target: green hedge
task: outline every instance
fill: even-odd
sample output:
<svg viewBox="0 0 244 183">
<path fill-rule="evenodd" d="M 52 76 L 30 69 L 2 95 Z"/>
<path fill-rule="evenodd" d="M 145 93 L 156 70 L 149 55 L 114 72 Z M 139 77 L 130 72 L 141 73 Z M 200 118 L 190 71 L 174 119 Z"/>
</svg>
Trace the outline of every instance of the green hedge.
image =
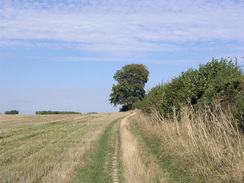
<svg viewBox="0 0 244 183">
<path fill-rule="evenodd" d="M 199 107 L 206 103 L 211 106 L 217 101 L 221 103 L 223 107 L 227 106 L 231 106 L 234 114 L 239 121 L 243 124 L 243 119 L 244 103 L 243 99 L 244 93 L 244 78 L 241 69 L 236 66 L 233 62 L 222 58 L 219 62 L 217 59 L 213 59 L 212 61 L 204 65 L 200 65 L 198 69 L 192 69 L 192 68 L 185 72 L 182 72 L 180 76 L 173 78 L 171 82 L 160 85 L 155 87 L 147 94 L 142 102 L 138 102 L 133 105 L 133 109 L 137 108 L 147 113 L 151 111 L 152 109 L 156 110 L 166 117 L 172 116 L 175 111 L 180 117 L 181 108 L 186 105 L 191 105 L 195 108 Z"/>
</svg>

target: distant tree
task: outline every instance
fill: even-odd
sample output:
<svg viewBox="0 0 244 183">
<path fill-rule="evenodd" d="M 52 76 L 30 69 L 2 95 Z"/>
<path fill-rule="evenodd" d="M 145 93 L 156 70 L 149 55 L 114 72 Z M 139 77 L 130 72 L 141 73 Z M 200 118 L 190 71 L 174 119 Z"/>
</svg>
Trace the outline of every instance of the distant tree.
<svg viewBox="0 0 244 183">
<path fill-rule="evenodd" d="M 20 112 L 17 110 L 9 110 L 11 111 L 6 111 L 5 114 L 18 114 Z"/>
<path fill-rule="evenodd" d="M 145 65 L 139 64 L 130 64 L 122 67 L 123 68 L 119 70 L 118 69 L 113 78 L 118 82 L 118 84 L 112 86 L 112 92 L 110 95 L 110 100 L 109 98 L 110 103 L 114 105 L 114 106 L 121 105 L 123 107 L 119 110 L 121 111 L 127 111 L 132 109 L 133 102 L 134 103 L 138 101 L 142 101 L 144 97 L 145 93 L 144 87 L 148 80 L 149 71 L 147 69 Z"/>
</svg>

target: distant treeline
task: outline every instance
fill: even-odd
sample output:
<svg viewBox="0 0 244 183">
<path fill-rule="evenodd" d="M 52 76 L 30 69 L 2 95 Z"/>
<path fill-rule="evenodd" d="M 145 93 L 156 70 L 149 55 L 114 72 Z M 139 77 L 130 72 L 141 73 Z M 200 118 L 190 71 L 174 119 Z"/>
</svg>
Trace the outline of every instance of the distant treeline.
<svg viewBox="0 0 244 183">
<path fill-rule="evenodd" d="M 81 114 L 83 113 L 68 111 L 36 111 L 36 115 L 41 115 L 56 114 Z"/>
<path fill-rule="evenodd" d="M 152 110 L 159 112 L 162 116 L 167 117 L 171 117 L 176 113 L 180 118 L 183 107 L 187 105 L 191 106 L 195 109 L 203 108 L 206 104 L 210 106 L 217 102 L 221 104 L 223 108 L 230 107 L 232 110 L 233 114 L 239 121 L 240 125 L 244 128 L 244 79 L 241 68 L 239 67 L 231 61 L 222 58 L 219 62 L 217 59 L 213 59 L 212 61 L 204 65 L 200 65 L 198 69 L 189 69 L 188 71 L 184 72 L 178 77 L 173 78 L 171 82 L 162 84 L 152 88 L 150 92 L 145 96 L 143 101 L 134 103 L 133 108 L 137 108 L 142 110 L 143 112 L 148 113 L 152 112 Z"/>
<path fill-rule="evenodd" d="M 9 110 L 11 111 L 7 111 L 3 114 L 19 114 L 19 111 L 17 110 Z"/>
</svg>

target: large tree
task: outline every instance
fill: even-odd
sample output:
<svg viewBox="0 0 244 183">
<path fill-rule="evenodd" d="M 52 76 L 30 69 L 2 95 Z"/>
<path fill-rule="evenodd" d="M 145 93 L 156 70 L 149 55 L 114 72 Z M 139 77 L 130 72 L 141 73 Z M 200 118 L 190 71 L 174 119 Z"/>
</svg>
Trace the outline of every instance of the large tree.
<svg viewBox="0 0 244 183">
<path fill-rule="evenodd" d="M 138 101 L 142 101 L 144 97 L 145 93 L 144 87 L 148 80 L 149 71 L 147 69 L 145 65 L 139 64 L 129 64 L 131 65 L 126 65 L 122 67 L 123 68 L 119 70 L 118 69 L 113 78 L 118 82 L 118 84 L 112 86 L 112 92 L 110 95 L 110 103 L 114 105 L 114 106 L 121 105 L 123 107 L 119 110 L 121 111 L 126 111 L 131 109 L 132 108 L 132 104 Z"/>
</svg>

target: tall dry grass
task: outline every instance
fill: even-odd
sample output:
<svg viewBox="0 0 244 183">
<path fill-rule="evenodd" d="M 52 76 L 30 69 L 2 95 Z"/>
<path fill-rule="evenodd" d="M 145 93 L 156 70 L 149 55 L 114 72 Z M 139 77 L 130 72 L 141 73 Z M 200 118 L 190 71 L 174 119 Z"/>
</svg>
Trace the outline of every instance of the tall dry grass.
<svg viewBox="0 0 244 183">
<path fill-rule="evenodd" d="M 150 150 L 139 136 L 135 132 L 131 124 L 133 124 L 133 121 L 138 121 L 138 116 L 133 113 L 121 121 L 121 138 L 122 144 L 121 142 L 122 160 L 123 166 L 124 182 L 127 183 L 167 183 L 171 182 L 167 173 L 167 172 L 162 169 L 158 164 L 157 160 L 153 154 L 151 154 Z"/>
<path fill-rule="evenodd" d="M 157 140 L 159 145 L 157 151 L 169 160 L 171 168 L 179 170 L 178 172 L 184 172 L 183 174 L 189 177 L 185 179 L 194 180 L 197 182 L 240 182 L 244 181 L 244 140 L 243 135 L 238 129 L 235 121 L 228 109 L 223 110 L 220 106 L 216 105 L 214 110 L 206 107 L 205 108 L 194 113 L 192 108 L 184 108 L 182 111 L 182 118 L 180 122 L 176 120 L 176 115 L 174 120 L 164 119 L 155 112 L 153 115 L 147 116 L 141 113 L 138 116 L 139 119 L 137 125 L 142 134 L 147 138 L 153 139 L 152 142 Z"/>
</svg>

